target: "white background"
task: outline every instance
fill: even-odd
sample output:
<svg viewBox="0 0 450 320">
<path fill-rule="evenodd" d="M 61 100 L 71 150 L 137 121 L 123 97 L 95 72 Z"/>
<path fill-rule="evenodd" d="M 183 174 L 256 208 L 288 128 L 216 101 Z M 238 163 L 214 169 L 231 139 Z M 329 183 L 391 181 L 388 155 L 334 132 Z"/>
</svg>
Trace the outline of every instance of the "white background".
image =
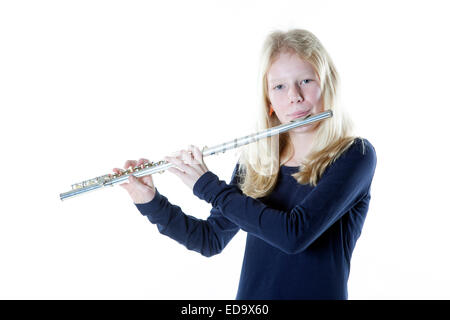
<svg viewBox="0 0 450 320">
<path fill-rule="evenodd" d="M 377 150 L 378 164 L 372 187 L 372 201 L 363 231 L 354 251 L 349 282 L 349 299 L 450 299 L 450 279 L 448 185 L 449 50 L 448 35 L 449 26 L 447 1 L 227 1 L 0 1 L 0 102 L 1 112 L 0 299 L 235 299 L 245 243 L 245 233 L 241 230 L 220 255 L 206 258 L 159 234 L 156 227 L 137 211 L 125 190 L 119 187 L 103 190 L 61 202 L 58 193 L 68 191 L 72 183 L 108 173 L 127 159 L 148 158 L 155 161 L 190 144 L 211 146 L 253 132 L 256 103 L 256 74 L 261 46 L 266 35 L 274 29 L 305 28 L 316 34 L 330 53 L 342 77 L 342 100 L 358 126 L 358 133 L 371 141 Z M 200 200 L 173 174 L 166 172 L 153 178 L 159 191 L 188 214 L 204 219 L 209 215 L 210 205 Z M 231 151 L 223 155 L 204 159 L 210 170 L 228 183 L 238 155 Z"/>
</svg>

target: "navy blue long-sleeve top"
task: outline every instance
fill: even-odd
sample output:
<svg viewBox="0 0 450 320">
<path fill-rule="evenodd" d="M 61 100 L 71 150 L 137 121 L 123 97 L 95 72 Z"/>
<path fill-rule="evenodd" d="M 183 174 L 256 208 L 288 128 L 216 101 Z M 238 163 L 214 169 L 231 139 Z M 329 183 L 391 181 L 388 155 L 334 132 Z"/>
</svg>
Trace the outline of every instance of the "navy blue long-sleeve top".
<svg viewBox="0 0 450 320">
<path fill-rule="evenodd" d="M 182 244 L 188 249 L 196 251 L 207 257 L 220 253 L 237 232 L 241 229 L 247 232 L 246 246 L 238 290 L 236 299 L 348 299 L 347 288 L 352 252 L 359 237 L 368 211 L 370 198 L 370 188 L 376 165 L 376 154 L 372 145 L 365 139 L 356 139 L 354 143 L 334 162 L 327 168 L 316 186 L 299 184 L 291 175 L 299 170 L 299 167 L 281 166 L 276 186 L 270 195 L 257 199 L 244 195 L 238 187 L 237 163 L 232 176 L 230 184 L 220 180 L 216 175 L 209 171 L 203 174 L 195 184 L 193 190 L 194 194 L 212 205 L 211 214 L 205 221 L 183 213 L 180 207 L 172 204 L 156 190 L 156 195 L 150 202 L 143 204 L 136 204 L 137 209 L 158 227 L 159 232 L 172 238 Z"/>
</svg>

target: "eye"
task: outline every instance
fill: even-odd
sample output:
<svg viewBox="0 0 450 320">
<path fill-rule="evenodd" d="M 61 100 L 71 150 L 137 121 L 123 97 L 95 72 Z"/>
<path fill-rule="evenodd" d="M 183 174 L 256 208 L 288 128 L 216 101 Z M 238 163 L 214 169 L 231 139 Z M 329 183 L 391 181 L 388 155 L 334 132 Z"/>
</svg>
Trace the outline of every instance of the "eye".
<svg viewBox="0 0 450 320">
<path fill-rule="evenodd" d="M 276 90 L 279 90 L 283 88 L 283 85 L 281 84 L 277 85 L 272 89 Z"/>
<path fill-rule="evenodd" d="M 304 79 L 306 80 L 302 80 L 301 83 L 302 84 L 307 84 L 311 82 L 313 80 L 309 79 Z"/>
</svg>

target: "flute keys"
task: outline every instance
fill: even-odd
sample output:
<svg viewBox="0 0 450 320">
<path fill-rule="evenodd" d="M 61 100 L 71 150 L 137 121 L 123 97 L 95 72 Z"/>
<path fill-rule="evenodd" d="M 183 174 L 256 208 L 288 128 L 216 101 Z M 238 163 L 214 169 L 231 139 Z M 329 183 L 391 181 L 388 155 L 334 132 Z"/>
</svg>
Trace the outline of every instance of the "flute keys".
<svg viewBox="0 0 450 320">
<path fill-rule="evenodd" d="M 155 164 L 152 162 L 148 162 L 143 164 L 145 168 L 149 168 L 153 166 Z"/>
<path fill-rule="evenodd" d="M 71 186 L 72 190 L 80 189 L 83 188 L 83 183 L 77 183 L 75 184 L 74 184 Z"/>
<path fill-rule="evenodd" d="M 116 178 L 120 175 L 117 173 L 112 173 L 114 174 L 109 174 L 109 179 L 111 180 Z"/>
<path fill-rule="evenodd" d="M 125 171 L 121 169 L 120 168 L 118 173 L 114 173 L 109 175 L 110 179 L 114 179 L 119 177 L 125 174 Z"/>
<path fill-rule="evenodd" d="M 94 185 L 102 184 L 107 177 L 107 175 L 105 176 L 101 176 L 91 179 L 74 184 L 71 186 L 73 191 L 74 190 L 80 189 Z"/>
<path fill-rule="evenodd" d="M 154 164 L 158 166 L 161 165 L 168 163 L 167 161 L 162 160 Z M 159 173 L 161 174 L 165 171 L 163 170 L 159 171 Z"/>
</svg>

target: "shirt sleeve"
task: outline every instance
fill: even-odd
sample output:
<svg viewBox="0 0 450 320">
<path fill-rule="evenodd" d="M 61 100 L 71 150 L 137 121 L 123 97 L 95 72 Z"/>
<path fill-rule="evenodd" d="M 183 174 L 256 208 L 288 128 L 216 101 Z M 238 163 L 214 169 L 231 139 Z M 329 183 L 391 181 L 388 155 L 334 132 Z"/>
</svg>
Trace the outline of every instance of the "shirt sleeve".
<svg viewBox="0 0 450 320">
<path fill-rule="evenodd" d="M 298 253 L 304 250 L 324 232 L 347 212 L 369 192 L 376 165 L 376 153 L 372 145 L 366 140 L 356 140 L 354 144 L 348 149 L 332 164 L 325 171 L 316 187 L 290 211 L 281 211 L 270 207 L 258 200 L 244 195 L 240 189 L 233 185 L 228 185 L 211 172 L 207 172 L 201 176 L 194 186 L 194 194 L 219 209 L 223 215 L 242 229 L 256 236 L 287 253 Z"/>
<path fill-rule="evenodd" d="M 171 204 L 165 196 L 161 195 L 156 188 L 156 193 L 154 198 L 150 202 L 142 204 L 135 204 L 142 215 L 146 216 L 151 223 L 156 224 L 160 233 L 169 237 L 184 245 L 187 249 L 195 251 L 207 257 L 220 253 L 239 230 L 238 226 L 229 220 L 220 213 L 220 209 L 213 207 L 208 218 L 204 220 L 185 214 L 179 206 Z M 230 185 L 234 185 L 237 180 L 237 165 L 231 178 Z"/>
</svg>

